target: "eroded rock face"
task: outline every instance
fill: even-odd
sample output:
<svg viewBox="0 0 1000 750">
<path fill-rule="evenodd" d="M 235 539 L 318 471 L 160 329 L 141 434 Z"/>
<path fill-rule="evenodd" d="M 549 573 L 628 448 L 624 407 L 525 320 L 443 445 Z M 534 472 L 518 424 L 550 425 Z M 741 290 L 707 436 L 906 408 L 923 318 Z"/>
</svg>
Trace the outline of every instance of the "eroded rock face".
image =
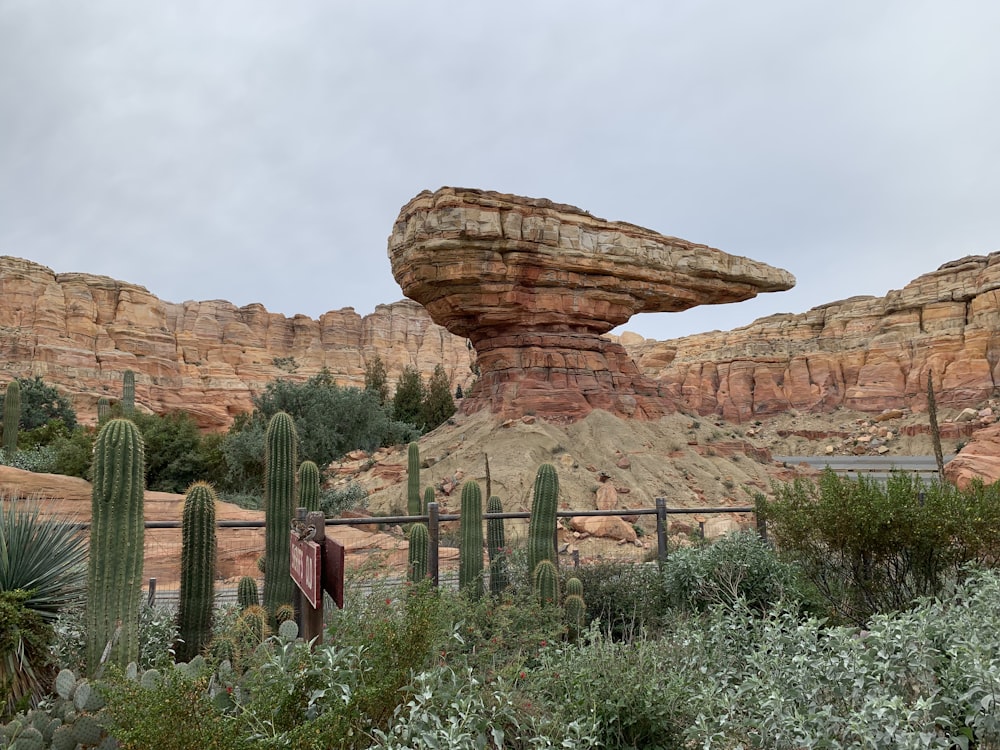
<svg viewBox="0 0 1000 750">
<path fill-rule="evenodd" d="M 657 418 L 671 409 L 671 399 L 640 372 L 619 343 L 600 337 L 638 312 L 686 310 L 692 306 L 746 300 L 761 292 L 789 289 L 795 282 L 789 272 L 624 223 L 603 221 L 575 207 L 540 200 L 470 189 L 443 188 L 434 193 L 424 191 L 402 208 L 388 243 L 393 272 L 405 295 L 424 305 L 434 321 L 471 342 L 477 351 L 481 378 L 462 406 L 467 412 L 488 406 L 492 411 L 511 416 L 533 411 L 549 418 L 575 420 L 598 408 L 629 417 Z"/>
<path fill-rule="evenodd" d="M 1000 252 L 985 256 L 970 256 L 947 264 L 882 297 L 857 297 L 820 306 L 803 313 L 770 316 L 733 331 L 700 334 L 666 342 L 642 341 L 623 336 L 624 343 L 644 374 L 656 380 L 663 390 L 683 406 L 704 415 L 716 414 L 735 422 L 792 410 L 826 412 L 841 407 L 872 413 L 901 408 L 926 409 L 927 371 L 933 372 L 938 406 L 970 406 L 990 396 L 1000 382 Z"/>
<path fill-rule="evenodd" d="M 301 315 L 290 318 L 268 311 L 260 304 L 238 307 L 222 300 L 176 303 L 161 301 L 141 286 L 83 273 L 58 274 L 39 264 L 13 257 L 0 258 L 0 380 L 36 375 L 70 395 L 82 423 L 96 421 L 96 399 L 120 397 L 122 372 L 131 368 L 136 374 L 136 405 L 160 413 L 176 409 L 190 412 L 204 429 L 227 428 L 236 414 L 252 409 L 251 397 L 276 378 L 304 380 L 327 367 L 338 384 L 363 387 L 365 366 L 376 354 L 381 357 L 393 382 L 405 365 L 417 366 L 427 379 L 437 364 L 442 364 L 455 384 L 469 386 L 472 358 L 464 342 L 432 322 L 422 307 L 408 300 L 381 306 L 364 318 L 350 307 L 326 313 L 317 320 Z"/>
</svg>

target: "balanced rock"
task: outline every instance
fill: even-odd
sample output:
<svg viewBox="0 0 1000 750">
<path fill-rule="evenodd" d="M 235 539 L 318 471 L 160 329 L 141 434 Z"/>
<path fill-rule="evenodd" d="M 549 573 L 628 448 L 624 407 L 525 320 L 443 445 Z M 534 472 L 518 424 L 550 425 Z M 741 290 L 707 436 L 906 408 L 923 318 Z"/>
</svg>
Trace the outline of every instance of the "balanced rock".
<svg viewBox="0 0 1000 750">
<path fill-rule="evenodd" d="M 406 296 L 424 305 L 434 322 L 470 341 L 477 353 L 480 378 L 461 404 L 466 414 L 488 406 L 493 412 L 511 416 L 531 411 L 545 417 L 573 421 L 598 408 L 629 417 L 657 418 L 672 409 L 672 403 L 653 381 L 642 375 L 621 344 L 601 336 L 638 313 L 682 311 L 698 305 L 746 300 L 762 292 L 791 289 L 795 279 L 786 271 L 625 223 L 605 221 L 572 206 L 499 193 L 447 187 L 433 193 L 424 190 L 401 209 L 388 242 L 392 271 Z"/>
</svg>

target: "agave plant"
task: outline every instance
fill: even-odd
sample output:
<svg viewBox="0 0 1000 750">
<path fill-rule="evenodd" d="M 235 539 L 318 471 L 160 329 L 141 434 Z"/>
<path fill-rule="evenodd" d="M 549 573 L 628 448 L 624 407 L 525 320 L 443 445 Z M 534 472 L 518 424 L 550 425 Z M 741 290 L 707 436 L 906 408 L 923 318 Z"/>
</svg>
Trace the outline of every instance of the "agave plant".
<svg viewBox="0 0 1000 750">
<path fill-rule="evenodd" d="M 47 652 L 52 633 L 51 625 L 62 611 L 82 603 L 85 592 L 86 574 L 86 540 L 71 523 L 55 518 L 43 518 L 37 501 L 22 502 L 0 496 L 0 599 L 6 610 L 0 628 L 0 714 L 26 702 L 33 703 L 47 692 Z"/>
</svg>

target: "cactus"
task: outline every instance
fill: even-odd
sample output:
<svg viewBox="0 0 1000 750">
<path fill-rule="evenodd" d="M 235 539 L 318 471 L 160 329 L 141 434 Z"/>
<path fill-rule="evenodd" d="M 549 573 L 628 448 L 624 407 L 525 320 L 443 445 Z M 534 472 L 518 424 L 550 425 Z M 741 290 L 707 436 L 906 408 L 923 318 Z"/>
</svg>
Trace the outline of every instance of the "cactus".
<svg viewBox="0 0 1000 750">
<path fill-rule="evenodd" d="M 100 743 L 103 736 L 103 729 L 94 718 L 88 715 L 81 715 L 74 722 L 72 728 L 72 734 L 74 739 L 80 744 L 84 746 L 95 746 Z"/>
<path fill-rule="evenodd" d="M 499 596 L 509 585 L 508 561 L 505 548 L 506 544 L 504 523 L 502 518 L 489 518 L 486 523 L 487 527 L 487 544 L 489 560 L 489 571 L 490 591 L 495 596 Z M 487 513 L 503 513 L 502 500 L 497 496 L 491 496 L 487 504 Z"/>
<path fill-rule="evenodd" d="M 268 614 L 264 607 L 258 606 L 251 606 L 241 613 L 237 622 L 237 627 L 240 645 L 247 647 L 240 650 L 246 653 L 250 652 L 257 646 L 264 642 L 270 631 L 268 624 Z"/>
<path fill-rule="evenodd" d="M 101 425 L 107 420 L 110 414 L 110 403 L 108 399 L 102 396 L 98 399 L 97 406 L 97 412 L 98 424 Z"/>
<path fill-rule="evenodd" d="M 121 412 L 123 416 L 130 417 L 134 415 L 135 407 L 135 373 L 131 370 L 126 370 L 123 374 L 123 386 L 121 404 Z"/>
<path fill-rule="evenodd" d="M 407 514 L 412 516 L 421 515 L 421 500 L 419 487 L 420 481 L 420 464 L 419 447 L 416 442 L 411 442 L 408 447 L 407 490 Z"/>
<path fill-rule="evenodd" d="M 557 567 L 557 560 L 555 548 L 556 516 L 559 484 L 555 468 L 550 464 L 542 464 L 537 471 L 529 527 L 528 554 L 528 568 L 533 574 L 541 560 L 549 560 Z"/>
<path fill-rule="evenodd" d="M 309 511 L 320 511 L 320 472 L 318 467 L 313 461 L 302 461 L 298 471 L 299 499 L 297 507 L 304 507 Z"/>
<path fill-rule="evenodd" d="M 275 620 L 279 626 L 285 622 L 292 620 L 294 620 L 295 615 L 294 608 L 291 604 L 283 604 L 278 606 L 275 612 Z"/>
<path fill-rule="evenodd" d="M 483 537 L 481 489 L 476 481 L 467 481 L 463 487 L 461 497 L 460 537 L 459 590 L 467 592 L 472 599 L 477 599 L 482 595 L 483 583 L 482 577 L 483 565 Z"/>
<path fill-rule="evenodd" d="M 212 636 L 212 615 L 214 604 L 214 590 L 216 547 L 215 511 L 216 494 L 211 485 L 205 482 L 196 482 L 187 490 L 182 517 L 182 540 L 178 621 L 179 636 L 182 642 L 177 645 L 177 657 L 179 661 L 188 661 L 200 653 Z"/>
<path fill-rule="evenodd" d="M 586 606 L 582 596 L 574 594 L 570 595 L 568 594 L 565 598 L 563 604 L 564 619 L 567 626 L 567 640 L 574 643 L 578 638 L 583 629 L 586 610 Z"/>
<path fill-rule="evenodd" d="M 430 503 L 435 502 L 435 492 L 433 487 L 426 487 L 424 493 L 423 505 L 421 509 L 421 514 L 425 515 L 429 513 L 429 507 Z"/>
<path fill-rule="evenodd" d="M 266 431 L 266 445 L 265 468 L 266 475 L 265 502 L 266 537 L 265 541 L 264 600 L 267 611 L 273 616 L 279 605 L 292 602 L 293 584 L 290 575 L 290 532 L 295 496 L 295 476 L 297 437 L 292 417 L 284 412 L 278 412 L 271 418 Z"/>
<path fill-rule="evenodd" d="M 255 606 L 260 604 L 259 592 L 256 580 L 250 576 L 243 576 L 238 583 L 237 596 L 238 604 L 241 611 L 246 609 L 251 606 Z"/>
<path fill-rule="evenodd" d="M 87 665 L 91 675 L 98 670 L 106 646 L 111 642 L 110 661 L 123 667 L 138 658 L 138 624 L 144 554 L 144 446 L 140 432 L 130 420 L 112 418 L 99 430 L 94 449 L 92 507 L 88 577 L 88 598 L 86 611 Z"/>
<path fill-rule="evenodd" d="M 558 571 L 554 563 L 550 560 L 541 560 L 533 572 L 533 579 L 534 589 L 541 605 L 557 605 L 559 601 L 559 590 Z"/>
<path fill-rule="evenodd" d="M 429 534 L 427 526 L 422 523 L 416 523 L 411 526 L 409 533 L 408 568 L 408 577 L 411 582 L 418 583 L 424 580 L 428 574 L 428 560 Z"/>
<path fill-rule="evenodd" d="M 7 384 L 5 393 L 3 414 L 2 437 L 2 445 L 5 455 L 12 458 L 17 449 L 18 430 L 21 413 L 20 384 L 16 379 Z"/>
<path fill-rule="evenodd" d="M 565 593 L 567 597 L 572 596 L 578 596 L 583 597 L 584 592 L 583 585 L 579 578 L 571 577 L 566 581 L 565 588 Z"/>
</svg>

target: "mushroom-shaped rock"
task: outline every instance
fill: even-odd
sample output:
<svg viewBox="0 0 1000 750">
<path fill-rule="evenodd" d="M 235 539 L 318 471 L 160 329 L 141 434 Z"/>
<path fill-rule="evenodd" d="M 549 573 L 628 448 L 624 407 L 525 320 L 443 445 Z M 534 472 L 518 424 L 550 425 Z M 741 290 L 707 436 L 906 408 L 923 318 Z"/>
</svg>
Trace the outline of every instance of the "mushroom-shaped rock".
<svg viewBox="0 0 1000 750">
<path fill-rule="evenodd" d="M 790 289 L 795 279 L 783 270 L 628 224 L 603 220 L 573 206 L 486 191 L 448 187 L 420 193 L 402 208 L 388 243 L 393 273 L 406 296 L 424 305 L 434 321 L 457 335 L 468 338 L 477 351 L 481 378 L 462 404 L 467 413 L 488 405 L 494 411 L 511 417 L 531 410 L 543 417 L 576 420 L 598 407 L 628 417 L 657 418 L 673 409 L 654 382 L 642 376 L 622 346 L 601 336 L 639 312 L 680 311 L 699 305 L 741 301 L 765 292 Z"/>
</svg>

